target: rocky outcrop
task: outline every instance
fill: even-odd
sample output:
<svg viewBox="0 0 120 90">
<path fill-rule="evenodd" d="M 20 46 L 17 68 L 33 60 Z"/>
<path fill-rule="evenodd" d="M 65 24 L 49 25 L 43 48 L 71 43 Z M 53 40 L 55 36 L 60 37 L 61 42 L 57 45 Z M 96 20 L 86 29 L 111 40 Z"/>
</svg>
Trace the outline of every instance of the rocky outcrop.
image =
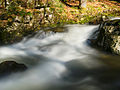
<svg viewBox="0 0 120 90">
<path fill-rule="evenodd" d="M 24 64 L 20 64 L 15 62 L 16 61 L 5 61 L 1 63 L 0 64 L 0 78 L 10 75 L 14 73 L 25 71 L 27 68 Z"/>
<path fill-rule="evenodd" d="M 120 56 L 120 19 L 117 19 L 113 20 L 109 20 L 102 23 L 99 27 L 99 33 L 97 38 L 95 42 L 96 45 L 100 47 L 104 50 L 115 54 L 119 54 Z"/>
</svg>

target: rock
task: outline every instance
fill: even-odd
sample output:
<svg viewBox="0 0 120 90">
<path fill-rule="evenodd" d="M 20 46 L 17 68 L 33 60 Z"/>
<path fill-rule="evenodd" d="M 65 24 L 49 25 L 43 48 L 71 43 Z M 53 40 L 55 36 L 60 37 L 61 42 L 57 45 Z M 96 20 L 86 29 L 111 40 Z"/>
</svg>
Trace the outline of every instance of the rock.
<svg viewBox="0 0 120 90">
<path fill-rule="evenodd" d="M 25 71 L 27 68 L 24 64 L 20 64 L 15 62 L 16 61 L 5 61 L 1 63 L 0 64 L 0 78 L 3 77 L 10 75 L 14 73 Z"/>
<path fill-rule="evenodd" d="M 20 16 L 16 16 L 15 21 L 16 22 L 21 23 L 22 21 L 22 17 Z"/>
<path fill-rule="evenodd" d="M 50 26 L 51 28 L 51 24 L 55 24 L 57 23 L 57 19 L 55 18 L 58 17 L 53 14 L 55 14 L 53 10 L 50 9 L 50 7 L 46 7 L 45 5 L 45 8 L 37 9 L 38 10 L 34 9 L 36 10 L 27 9 L 22 11 L 22 7 L 20 10 L 21 12 L 18 14 L 17 15 L 15 14 L 10 15 L 6 14 L 7 12 L 4 13 L 0 15 L 0 45 L 3 45 L 12 44 L 19 41 L 23 39 L 23 37 L 28 35 L 39 30 L 40 30 L 41 27 L 45 27 Z M 30 2 L 32 0 L 28 1 Z M 21 2 L 23 2 L 22 0 Z"/>
<path fill-rule="evenodd" d="M 4 9 L 4 7 L 0 5 L 0 9 Z"/>
<path fill-rule="evenodd" d="M 96 25 L 100 24 L 104 21 L 110 20 L 110 18 L 106 16 L 97 16 L 95 17 L 91 20 L 89 22 L 90 25 Z"/>
<path fill-rule="evenodd" d="M 102 23 L 99 27 L 99 31 L 98 36 L 96 40 L 96 45 L 101 47 L 102 49 L 111 53 L 118 54 L 120 55 L 120 19 L 117 19 L 113 20 L 109 20 Z"/>
<path fill-rule="evenodd" d="M 24 24 L 29 24 L 30 20 L 31 22 L 32 17 L 28 15 L 26 17 L 25 15 Z"/>
<path fill-rule="evenodd" d="M 0 20 L 0 27 L 6 27 L 8 23 L 8 20 Z"/>
<path fill-rule="evenodd" d="M 87 0 L 81 0 L 81 6 L 82 8 L 86 8 Z"/>
</svg>

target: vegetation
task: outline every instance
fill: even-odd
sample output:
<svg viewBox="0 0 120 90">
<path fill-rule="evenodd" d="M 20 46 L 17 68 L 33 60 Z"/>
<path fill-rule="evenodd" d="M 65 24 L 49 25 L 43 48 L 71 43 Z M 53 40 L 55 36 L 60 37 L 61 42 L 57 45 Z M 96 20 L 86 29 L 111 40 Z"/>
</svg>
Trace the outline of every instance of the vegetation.
<svg viewBox="0 0 120 90">
<path fill-rule="evenodd" d="M 29 34 L 30 33 L 40 29 L 42 27 L 46 27 L 50 26 L 51 27 L 55 27 L 56 25 L 71 24 L 83 24 L 87 23 L 92 24 L 98 24 L 104 19 L 108 19 L 109 17 L 113 17 L 120 16 L 120 3 L 116 1 L 106 0 L 64 0 L 1 0 L 0 3 L 0 42 L 3 43 L 13 42 L 17 39 L 18 40 L 24 36 Z M 28 20 L 26 19 L 29 18 Z M 9 36 L 9 40 L 8 38 Z"/>
<path fill-rule="evenodd" d="M 40 9 L 44 7 L 50 6 L 50 8 L 51 12 L 55 12 L 53 13 L 55 16 L 58 24 L 59 23 L 65 23 L 63 22 L 70 23 L 80 23 L 82 24 L 87 23 L 93 19 L 94 18 L 98 19 L 96 18 L 99 16 L 120 16 L 120 3 L 116 2 L 117 1 L 101 0 L 88 0 L 86 8 L 80 8 L 79 10 L 80 4 L 81 6 L 80 2 L 85 1 L 87 0 L 46 0 L 48 1 L 42 0 L 31 0 L 31 2 L 27 0 L 10 0 L 10 2 L 7 2 L 7 0 L 1 1 L 1 6 L 0 8 L 4 8 L 1 10 L 0 17 L 1 15 L 0 19 L 2 20 L 6 20 L 10 21 L 12 20 L 8 18 L 11 17 L 12 19 L 13 20 L 17 14 L 18 15 L 24 16 L 28 14 L 31 14 L 31 12 L 26 12 L 27 10 L 32 11 L 34 11 L 36 9 Z M 7 4 L 8 3 L 10 4 Z"/>
<path fill-rule="evenodd" d="M 84 8 L 78 9 L 77 7 L 72 7 L 72 8 L 63 4 L 62 3 L 59 7 L 57 4 L 58 8 L 57 8 L 53 6 L 53 7 L 59 16 L 60 14 L 62 18 L 66 18 L 67 19 L 67 23 L 78 23 L 82 24 L 87 23 L 94 19 L 96 19 L 96 20 L 102 17 L 103 16 L 107 17 L 111 16 L 109 17 L 114 16 L 120 16 L 120 4 L 118 2 L 114 1 L 104 1 L 106 0 L 102 1 L 103 0 L 99 1 L 101 0 L 97 1 L 98 0 L 94 1 L 91 0 L 87 2 L 87 4 L 86 8 Z M 77 2 L 76 3 L 78 6 Z M 58 1 L 57 3 L 59 3 Z M 71 4 L 72 5 L 72 1 Z M 73 5 L 74 6 L 74 3 Z"/>
</svg>

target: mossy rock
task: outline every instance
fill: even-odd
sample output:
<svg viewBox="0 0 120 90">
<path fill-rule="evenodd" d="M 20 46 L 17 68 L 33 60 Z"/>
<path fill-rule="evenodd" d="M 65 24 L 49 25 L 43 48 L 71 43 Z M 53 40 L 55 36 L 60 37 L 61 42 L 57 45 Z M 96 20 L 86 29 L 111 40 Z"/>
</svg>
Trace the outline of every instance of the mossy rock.
<svg viewBox="0 0 120 90">
<path fill-rule="evenodd" d="M 116 54 L 119 54 L 120 56 L 120 19 L 115 19 L 117 20 L 109 20 L 102 23 L 99 27 L 99 33 L 97 38 L 96 41 L 97 46 L 101 47 L 103 50 Z"/>
</svg>

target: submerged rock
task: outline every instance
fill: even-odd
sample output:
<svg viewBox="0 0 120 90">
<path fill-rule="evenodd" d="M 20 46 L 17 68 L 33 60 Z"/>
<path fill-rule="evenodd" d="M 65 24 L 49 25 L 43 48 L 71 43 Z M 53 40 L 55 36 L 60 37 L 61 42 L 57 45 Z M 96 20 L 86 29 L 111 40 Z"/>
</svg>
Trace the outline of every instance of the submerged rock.
<svg viewBox="0 0 120 90">
<path fill-rule="evenodd" d="M 120 56 L 120 19 L 116 19 L 114 20 L 109 20 L 102 23 L 99 27 L 99 32 L 98 36 L 96 40 L 96 41 L 95 45 L 96 43 L 98 47 L 99 46 L 106 51 L 116 54 L 119 54 Z"/>
<path fill-rule="evenodd" d="M 25 71 L 27 68 L 24 64 L 20 64 L 15 62 L 16 61 L 5 61 L 1 63 L 0 64 L 0 78 L 3 77 L 10 75 L 14 73 Z"/>
</svg>

